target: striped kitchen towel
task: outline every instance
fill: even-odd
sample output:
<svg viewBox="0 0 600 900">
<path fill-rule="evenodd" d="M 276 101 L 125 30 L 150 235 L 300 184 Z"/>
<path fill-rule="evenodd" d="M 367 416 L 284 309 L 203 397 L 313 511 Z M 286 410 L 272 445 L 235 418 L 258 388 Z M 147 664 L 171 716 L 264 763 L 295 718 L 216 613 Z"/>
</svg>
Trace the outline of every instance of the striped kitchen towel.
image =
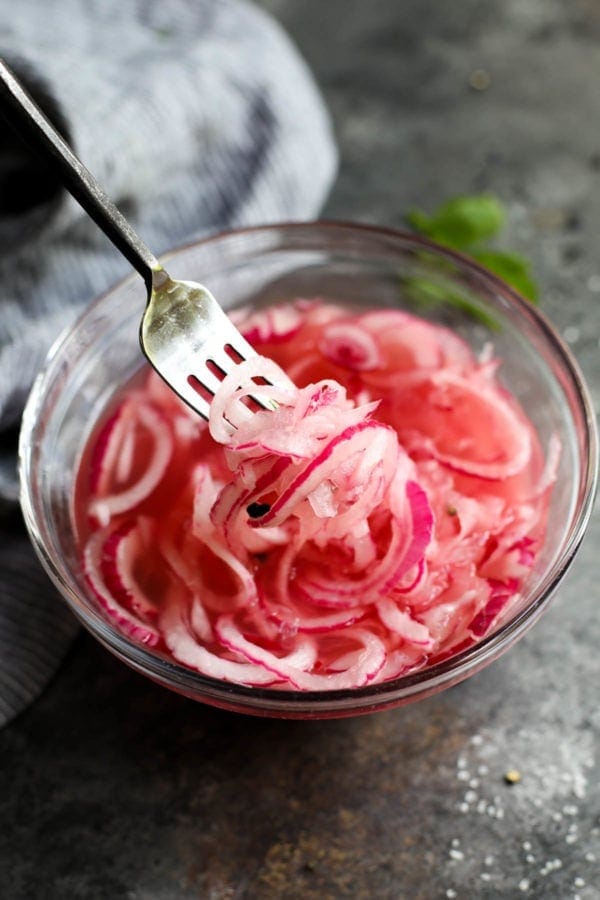
<svg viewBox="0 0 600 900">
<path fill-rule="evenodd" d="M 270 221 L 313 218 L 319 211 L 335 175 L 336 153 L 327 112 L 307 67 L 284 32 L 265 12 L 242 0 L 101 0 L 48 0 L 41 6 L 38 0 L 0 1 L 0 51 L 156 254 L 210 231 Z M 18 498 L 15 457 L 19 421 L 26 395 L 52 341 L 86 303 L 127 273 L 129 266 L 0 119 L 0 565 L 0 725 L 4 724 L 37 696 L 64 655 L 77 627 L 36 562 L 15 510 Z"/>
</svg>

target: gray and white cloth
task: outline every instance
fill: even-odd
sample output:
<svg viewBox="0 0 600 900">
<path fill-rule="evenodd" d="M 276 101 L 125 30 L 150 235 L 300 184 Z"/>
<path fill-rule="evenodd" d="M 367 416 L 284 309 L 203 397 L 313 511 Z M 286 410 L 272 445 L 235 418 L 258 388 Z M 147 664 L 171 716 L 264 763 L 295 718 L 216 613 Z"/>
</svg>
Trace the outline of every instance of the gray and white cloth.
<svg viewBox="0 0 600 900">
<path fill-rule="evenodd" d="M 81 0 L 0 0 L 0 51 L 69 139 L 76 151 L 156 254 L 208 232 L 251 224 L 315 217 L 325 199 L 336 170 L 336 153 L 327 112 L 307 67 L 283 31 L 267 14 L 243 0 Z M 6 723 L 37 695 L 60 662 L 77 627 L 36 562 L 16 513 L 18 494 L 15 459 L 18 424 L 27 393 L 52 341 L 85 304 L 128 272 L 128 265 L 79 207 L 31 159 L 0 118 L 0 568 L 0 726 Z"/>
</svg>

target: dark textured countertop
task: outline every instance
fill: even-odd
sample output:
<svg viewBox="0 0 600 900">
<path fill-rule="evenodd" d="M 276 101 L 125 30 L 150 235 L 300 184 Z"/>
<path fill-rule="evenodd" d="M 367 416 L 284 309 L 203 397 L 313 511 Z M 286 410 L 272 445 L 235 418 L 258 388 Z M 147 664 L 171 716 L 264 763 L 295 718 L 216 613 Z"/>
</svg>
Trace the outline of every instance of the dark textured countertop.
<svg viewBox="0 0 600 900">
<path fill-rule="evenodd" d="M 43 697 L 0 734 L 0 895 L 4 898 L 78 898 L 144 900 L 271 898 L 530 898 L 568 900 L 600 898 L 600 707 L 599 518 L 595 513 L 585 544 L 547 615 L 508 655 L 465 683 L 414 706 L 353 720 L 302 723 L 246 718 L 195 705 L 141 679 L 82 634 Z M 600 389 L 600 4 L 592 0 L 460 0 L 445 3 L 429 0 L 263 0 L 297 40 L 330 103 L 341 150 L 341 172 L 325 214 L 400 226 L 410 205 L 431 208 L 452 194 L 490 190 L 500 195 L 510 209 L 506 241 L 533 260 L 542 291 L 542 305 L 576 353 L 597 401 Z M 522 780 L 509 786 L 504 775 L 518 769 Z"/>
</svg>

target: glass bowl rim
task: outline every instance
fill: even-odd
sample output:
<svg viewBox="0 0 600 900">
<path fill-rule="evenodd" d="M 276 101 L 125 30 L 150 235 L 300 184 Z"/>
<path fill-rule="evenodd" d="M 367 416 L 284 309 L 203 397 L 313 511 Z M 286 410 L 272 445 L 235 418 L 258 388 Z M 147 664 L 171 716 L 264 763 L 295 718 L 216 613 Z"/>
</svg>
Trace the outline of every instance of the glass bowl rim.
<svg viewBox="0 0 600 900">
<path fill-rule="evenodd" d="M 254 714 L 298 714 L 306 718 L 311 714 L 357 714 L 415 699 L 462 680 L 496 658 L 537 621 L 573 560 L 586 531 L 593 508 L 598 478 L 598 435 L 592 401 L 577 361 L 554 327 L 541 311 L 498 277 L 467 255 L 401 229 L 364 223 L 323 219 L 305 222 L 285 222 L 225 230 L 188 242 L 160 255 L 163 265 L 192 250 L 228 239 L 263 233 L 339 232 L 397 240 L 406 247 L 423 248 L 454 263 L 462 270 L 474 274 L 518 310 L 544 338 L 569 378 L 582 419 L 586 423 L 585 440 L 587 455 L 582 466 L 578 503 L 568 537 L 557 558 L 537 587 L 532 601 L 496 631 L 463 650 L 437 663 L 391 680 L 344 690 L 304 691 L 242 685 L 213 678 L 160 655 L 131 639 L 111 625 L 92 605 L 92 601 L 75 590 L 69 580 L 69 567 L 54 558 L 38 525 L 29 476 L 29 448 L 48 385 L 52 380 L 61 352 L 82 326 L 107 299 L 140 276 L 131 272 L 88 304 L 71 325 L 59 335 L 49 351 L 45 362 L 32 387 L 24 409 L 19 439 L 20 501 L 25 523 L 37 555 L 50 578 L 81 623 L 104 645 L 130 666 L 163 684 L 197 699 Z"/>
</svg>

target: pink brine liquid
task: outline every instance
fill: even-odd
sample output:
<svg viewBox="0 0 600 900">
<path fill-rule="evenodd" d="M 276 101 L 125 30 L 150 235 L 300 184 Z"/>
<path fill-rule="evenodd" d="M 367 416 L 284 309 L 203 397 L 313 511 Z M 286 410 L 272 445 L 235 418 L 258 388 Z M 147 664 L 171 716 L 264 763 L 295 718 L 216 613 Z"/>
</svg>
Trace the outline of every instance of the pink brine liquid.
<svg viewBox="0 0 600 900">
<path fill-rule="evenodd" d="M 544 457 L 532 425 L 498 378 L 499 363 L 488 349 L 478 358 L 454 332 L 401 311 L 383 310 L 355 313 L 330 302 L 299 300 L 292 304 L 235 313 L 237 325 L 266 361 L 244 363 L 224 380 L 213 402 L 208 425 L 187 407 L 147 368 L 117 393 L 85 448 L 77 480 L 75 506 L 82 564 L 90 590 L 108 618 L 126 635 L 203 674 L 236 683 L 299 690 L 345 689 L 388 680 L 443 660 L 480 640 L 520 603 L 522 588 L 543 542 L 549 495 L 558 460 L 559 444 L 552 439 Z M 261 371 L 276 383 L 276 409 L 256 412 L 248 398 L 261 393 Z"/>
</svg>

